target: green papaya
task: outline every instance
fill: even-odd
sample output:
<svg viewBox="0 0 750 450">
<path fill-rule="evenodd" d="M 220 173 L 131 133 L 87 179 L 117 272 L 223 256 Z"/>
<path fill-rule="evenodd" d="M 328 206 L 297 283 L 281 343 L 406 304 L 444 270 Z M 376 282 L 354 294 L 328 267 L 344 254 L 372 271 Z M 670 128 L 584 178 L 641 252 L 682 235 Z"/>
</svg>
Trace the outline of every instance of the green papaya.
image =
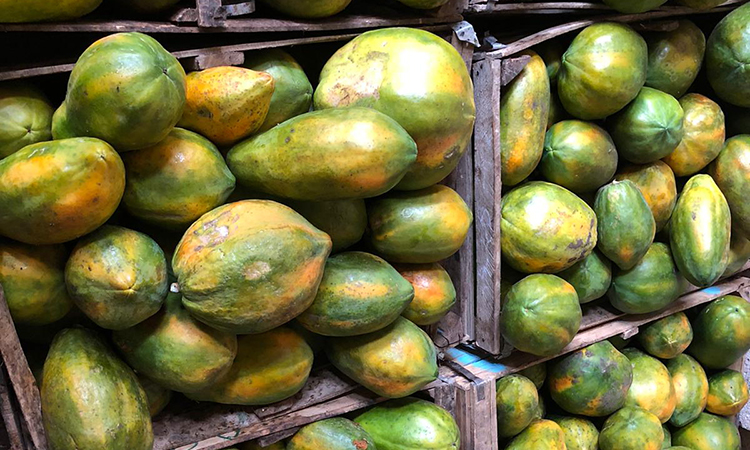
<svg viewBox="0 0 750 450">
<path fill-rule="evenodd" d="M 360 425 L 345 418 L 338 417 L 323 420 L 304 426 L 294 435 L 286 446 L 286 450 L 377 450 L 373 439 Z"/>
<path fill-rule="evenodd" d="M 693 328 L 684 312 L 679 312 L 663 318 L 646 326 L 638 335 L 639 344 L 650 354 L 658 358 L 665 359 L 672 359 L 683 353 L 688 347 L 692 341 L 693 337 Z"/>
<path fill-rule="evenodd" d="M 750 394 L 742 373 L 732 370 L 725 370 L 714 374 L 709 377 L 709 388 L 707 400 L 706 410 L 711 413 L 724 416 L 730 416 L 738 414 L 743 408 L 748 401 Z"/>
<path fill-rule="evenodd" d="M 725 116 L 720 106 L 707 97 L 694 93 L 686 95 L 679 100 L 685 114 L 683 120 L 684 136 L 674 151 L 662 159 L 672 168 L 675 175 L 679 177 L 693 175 L 701 170 L 717 157 L 723 148 L 725 137 Z"/>
<path fill-rule="evenodd" d="M 688 20 L 679 20 L 675 29 L 667 31 L 649 33 L 646 37 L 649 52 L 646 85 L 678 98 L 685 93 L 695 80 L 702 66 L 706 45 L 706 39 L 702 31 L 692 22 Z"/>
<path fill-rule="evenodd" d="M 660 160 L 644 165 L 629 165 L 622 168 L 616 175 L 616 180 L 630 180 L 638 187 L 649 206 L 656 222 L 656 232 L 661 231 L 669 221 L 676 203 L 677 195 L 675 175 L 669 166 Z"/>
<path fill-rule="evenodd" d="M 588 420 L 582 418 L 576 417 L 553 416 L 552 420 L 558 424 L 563 430 L 565 438 L 566 450 L 598 450 L 599 432 L 594 424 Z"/>
<path fill-rule="evenodd" d="M 669 421 L 673 425 L 677 427 L 683 427 L 697 418 L 704 409 L 707 403 L 708 387 L 708 381 L 703 367 L 693 358 L 685 354 L 681 354 L 665 363 L 671 375 L 676 397 L 676 407 Z"/>
<path fill-rule="evenodd" d="M 151 450 L 154 441 L 147 396 L 131 369 L 116 356 L 96 333 L 82 328 L 63 330 L 55 337 L 44 365 L 44 374 L 41 387 L 41 402 L 44 426 L 51 450 Z"/>
<path fill-rule="evenodd" d="M 581 304 L 589 303 L 602 297 L 606 294 L 611 284 L 612 276 L 611 262 L 598 251 L 594 250 L 589 256 L 557 275 L 572 285 L 575 289 Z"/>
<path fill-rule="evenodd" d="M 519 374 L 524 376 L 532 381 L 535 385 L 538 391 L 542 387 L 546 379 L 547 375 L 547 362 L 541 362 L 520 371 Z"/>
<path fill-rule="evenodd" d="M 453 306 L 456 302 L 456 290 L 450 276 L 443 267 L 436 263 L 430 264 L 402 264 L 394 266 L 405 280 L 411 283 L 414 289 L 414 298 L 402 313 L 403 316 L 418 325 L 431 325 L 440 321 Z"/>
<path fill-rule="evenodd" d="M 750 348 L 750 304 L 741 297 L 733 295 L 728 295 L 715 300 L 704 308 L 693 321 L 694 337 L 688 351 L 705 367 L 713 369 L 720 369 L 728 367 L 744 355 Z"/>
<path fill-rule="evenodd" d="M 332 241 L 332 252 L 335 253 L 345 249 L 355 244 L 361 240 L 367 227 L 367 213 L 364 199 L 348 199 L 317 202 L 313 201 L 286 201 L 284 202 L 308 220 L 315 227 L 329 235 Z"/>
<path fill-rule="evenodd" d="M 625 406 L 641 408 L 656 416 L 662 424 L 667 422 L 674 412 L 677 399 L 671 376 L 667 368 L 658 360 L 634 348 L 628 348 L 623 351 L 630 361 L 633 369 L 633 381 L 627 395 Z"/>
<path fill-rule="evenodd" d="M 46 0 L 30 0 L 22 2 L 18 2 L 14 0 L 0 0 L 0 23 L 19 23 L 49 21 L 55 20 L 59 21 L 79 18 L 92 12 L 102 3 L 102 0 L 65 0 L 57 2 L 50 2 Z"/>
<path fill-rule="evenodd" d="M 279 12 L 296 18 L 311 19 L 315 19 L 328 17 L 337 14 L 345 9 L 352 0 L 260 0 L 265 4 Z"/>
<path fill-rule="evenodd" d="M 673 444 L 695 450 L 740 450 L 741 446 L 740 434 L 737 428 L 729 419 L 712 415 L 703 412 L 696 420 L 682 428 L 676 430 L 673 436 Z"/>
<path fill-rule="evenodd" d="M 499 379 L 496 383 L 496 401 L 498 436 L 502 438 L 515 436 L 524 430 L 534 419 L 539 407 L 539 395 L 533 382 L 524 376 L 514 374 Z"/>
<path fill-rule="evenodd" d="M 750 19 L 750 5 L 745 4 L 732 11 L 723 18 L 713 30 L 707 42 L 706 55 L 706 72 L 710 85 L 720 98 L 734 105 L 746 108 L 750 106 L 750 69 L 747 64 L 750 59 Z"/>
<path fill-rule="evenodd" d="M 330 362 L 347 376 L 380 396 L 388 398 L 401 398 L 412 394 L 436 379 L 438 373 L 436 348 L 428 335 L 407 319 L 399 317 L 390 325 L 380 330 L 364 335 L 341 338 L 331 338 L 325 348 Z"/>
<path fill-rule="evenodd" d="M 618 411 L 607 419 L 600 433 L 599 446 L 600 450 L 660 450 L 663 442 L 663 433 L 661 423 L 655 415 L 642 408 L 627 406 Z"/>
<path fill-rule="evenodd" d="M 44 94 L 33 85 L 21 82 L 0 83 L 0 159 L 7 157 L 24 147 L 36 143 L 51 140 L 51 127 L 53 110 Z"/>
<path fill-rule="evenodd" d="M 664 436 L 664 438 L 661 449 L 670 449 L 672 448 L 671 441 L 671 433 L 668 428 L 666 424 L 662 425 Z M 677 448 L 677 450 L 688 450 L 690 449 L 681 448 Z"/>
<path fill-rule="evenodd" d="M 296 200 L 331 200 L 375 197 L 388 191 L 400 181 L 417 158 L 417 147 L 406 131 L 393 119 L 371 108 L 356 107 L 323 110 L 300 115 L 233 147 L 227 155 L 228 166 L 241 184 L 250 189 Z M 327 162 L 323 165 L 314 163 L 322 160 Z"/>
<path fill-rule="evenodd" d="M 512 440 L 505 448 L 505 450 L 534 450 L 538 449 L 553 450 L 566 450 L 565 435 L 561 427 L 553 421 L 547 420 L 536 420 Z"/>
<path fill-rule="evenodd" d="M 160 413 L 169 403 L 172 397 L 172 391 L 163 387 L 150 379 L 139 375 L 138 378 L 139 383 L 144 390 L 147 398 L 150 415 L 152 418 Z"/>
<path fill-rule="evenodd" d="M 721 190 L 729 206 L 733 225 L 748 238 L 750 238 L 750 208 L 744 198 L 750 188 L 750 135 L 739 135 L 729 139 L 724 143 L 724 147 L 709 168 L 709 173 Z"/>
</svg>

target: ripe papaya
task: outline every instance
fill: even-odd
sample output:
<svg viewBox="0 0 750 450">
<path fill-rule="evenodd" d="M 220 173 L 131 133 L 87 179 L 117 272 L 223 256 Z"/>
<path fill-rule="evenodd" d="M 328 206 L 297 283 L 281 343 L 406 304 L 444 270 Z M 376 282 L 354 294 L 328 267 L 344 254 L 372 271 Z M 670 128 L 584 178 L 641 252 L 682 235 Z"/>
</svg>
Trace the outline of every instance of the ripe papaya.
<svg viewBox="0 0 750 450">
<path fill-rule="evenodd" d="M 454 191 L 446 186 L 436 185 L 418 191 L 402 192 L 392 192 L 368 202 L 367 206 L 371 245 L 377 254 L 389 261 L 397 263 L 430 263 L 439 261 L 453 255 L 463 244 L 473 221 L 472 212 L 462 198 Z"/>
<path fill-rule="evenodd" d="M 335 15 L 344 10 L 352 0 L 260 0 L 266 5 L 282 13 L 296 18 L 313 19 L 323 18 Z"/>
<path fill-rule="evenodd" d="M 710 176 L 701 174 L 689 178 L 677 202 L 670 223 L 669 232 L 670 244 L 674 260 L 682 275 L 693 284 L 700 287 L 710 286 L 720 278 L 728 264 L 728 255 L 730 244 L 731 222 L 730 208 L 722 192 Z"/>
<path fill-rule="evenodd" d="M 569 113 L 578 118 L 586 120 L 601 119 L 617 112 L 633 100 L 645 83 L 648 64 L 648 52 L 645 40 L 627 25 L 616 23 L 605 22 L 592 25 L 586 28 L 577 35 L 563 56 L 561 69 L 558 78 L 558 91 L 562 104 Z"/>
<path fill-rule="evenodd" d="M 65 287 L 64 269 L 68 253 L 63 245 L 34 246 L 3 240 L 0 243 L 0 283 L 13 320 L 16 326 L 30 325 L 35 326 L 47 325 L 62 319 L 69 313 L 73 305 Z"/>
<path fill-rule="evenodd" d="M 729 253 L 728 258 L 728 265 L 722 277 L 727 277 L 738 273 L 747 264 L 750 259 L 750 239 L 746 238 L 744 234 L 736 228 L 732 228 Z"/>
<path fill-rule="evenodd" d="M 442 180 L 455 168 L 466 149 L 472 136 L 475 113 L 473 86 L 465 63 L 455 48 L 442 38 L 426 31 L 410 28 L 387 28 L 363 33 L 338 50 L 325 65 L 320 75 L 320 82 L 314 94 L 314 105 L 316 109 L 351 106 L 364 106 L 373 108 L 395 119 L 411 136 L 417 144 L 418 158 L 396 188 L 403 190 L 413 190 L 425 188 Z M 413 89 L 415 80 L 420 80 L 418 90 Z"/>
<path fill-rule="evenodd" d="M 708 387 L 708 381 L 703 367 L 694 359 L 686 354 L 681 354 L 665 363 L 671 375 L 676 397 L 676 407 L 669 421 L 673 426 L 682 427 L 696 419 L 704 409 L 707 403 Z"/>
<path fill-rule="evenodd" d="M 0 159 L 4 158 L 26 146 L 39 142 L 51 140 L 51 127 L 53 110 L 44 94 L 33 85 L 21 82 L 12 82 L 0 84 Z"/>
<path fill-rule="evenodd" d="M 294 395 L 301 390 L 308 378 L 313 365 L 313 353 L 310 347 L 298 333 L 287 327 L 279 327 L 264 333 L 239 337 L 237 355 L 228 373 L 203 390 L 185 394 L 194 400 L 236 405 L 265 405 L 281 401 Z"/>
<path fill-rule="evenodd" d="M 529 425 L 526 429 L 514 438 L 510 442 L 505 448 L 505 450 L 533 450 L 542 448 L 546 450 L 566 450 L 565 439 L 565 435 L 561 427 L 553 421 L 547 420 L 536 420 Z"/>
<path fill-rule="evenodd" d="M 78 18 L 88 14 L 95 10 L 102 2 L 102 0 L 66 0 L 58 2 L 50 2 L 46 0 L 29 0 L 22 2 L 18 2 L 14 0 L 2 0 L 0 3 L 0 23 L 16 23 L 35 22 L 57 20 L 65 20 Z"/>
<path fill-rule="evenodd" d="M 179 125 L 197 132 L 221 147 L 230 146 L 256 132 L 264 122 L 267 115 L 274 90 L 274 78 L 269 74 L 240 67 L 228 66 L 220 66 L 188 74 L 186 78 L 186 104 Z"/>
<path fill-rule="evenodd" d="M 435 346 L 427 334 L 407 319 L 399 317 L 391 325 L 372 333 L 358 336 L 330 339 L 326 348 L 327 355 L 332 364 L 350 378 L 379 395 L 388 398 L 401 398 L 412 394 L 436 379 L 438 372 Z"/>
<path fill-rule="evenodd" d="M 550 99 L 550 83 L 545 64 L 541 57 L 534 52 L 529 50 L 520 54 L 532 58 L 511 83 L 507 85 L 501 97 L 500 110 L 500 126 L 501 174 L 503 184 L 509 186 L 517 185 L 529 176 L 539 164 L 545 144 L 545 132 L 548 119 Z"/>
<path fill-rule="evenodd" d="M 607 419 L 600 433 L 599 446 L 600 450 L 660 450 L 663 442 L 663 433 L 661 423 L 655 415 L 642 408 L 629 406 L 625 406 Z"/>
<path fill-rule="evenodd" d="M 312 305 L 297 317 L 297 321 L 310 331 L 325 336 L 350 336 L 366 334 L 382 329 L 394 321 L 414 298 L 414 287 L 383 259 L 365 252 L 346 252 L 331 257 L 327 260 L 322 280 Z"/>
<path fill-rule="evenodd" d="M 731 211 L 731 217 L 734 227 L 746 235 L 744 236 L 750 239 L 750 208 L 747 204 L 746 197 L 750 189 L 750 135 L 740 135 L 729 139 L 725 142 L 724 147 L 709 168 L 709 173 L 723 193 Z"/>
<path fill-rule="evenodd" d="M 71 297 L 78 307 L 95 323 L 105 329 L 120 330 L 129 328 L 141 322 L 154 314 L 160 309 L 168 290 L 167 265 L 164 253 L 154 240 L 142 233 L 116 226 L 106 225 L 79 241 L 73 251 L 66 265 L 65 272 L 65 281 Z"/>
<path fill-rule="evenodd" d="M 345 200 L 335 200 L 318 202 L 314 201 L 297 201 L 285 200 L 285 203 L 308 220 L 315 227 L 329 235 L 332 241 L 332 252 L 335 253 L 345 249 L 355 244 L 361 240 L 367 227 L 367 213 L 364 199 L 347 199 Z"/>
<path fill-rule="evenodd" d="M 207 388 L 228 373 L 237 353 L 237 339 L 233 334 L 223 333 L 193 319 L 182 304 L 182 296 L 177 293 L 169 293 L 164 306 L 158 313 L 136 326 L 113 333 L 113 341 L 128 363 L 140 373 L 165 387 L 178 392 L 195 392 Z"/>
<path fill-rule="evenodd" d="M 311 305 L 323 274 L 325 261 L 331 250 L 331 239 L 291 209 L 278 203 L 264 200 L 247 200 L 221 206 L 204 215 L 188 229 L 175 250 L 172 266 L 183 296 L 183 304 L 195 318 L 219 330 L 240 334 L 268 331 L 294 318 Z"/>
<path fill-rule="evenodd" d="M 621 13 L 629 14 L 646 12 L 656 8 L 666 3 L 666 0 L 603 0 L 604 3 Z"/>
<path fill-rule="evenodd" d="M 547 133 L 544 145 L 544 151 L 540 165 L 541 172 L 547 180 L 560 185 L 576 193 L 582 193 L 594 191 L 611 180 L 616 172 L 618 160 L 618 154 L 610 135 L 602 128 L 592 123 L 578 120 L 565 120 L 552 126 Z"/>
<path fill-rule="evenodd" d="M 81 328 L 63 330 L 55 337 L 44 365 L 44 373 L 41 388 L 41 402 L 44 426 L 52 450 L 152 450 L 153 434 L 147 397 L 136 376 L 130 368 L 115 355 L 95 332 Z"/>
<path fill-rule="evenodd" d="M 263 123 L 257 131 L 261 133 L 289 119 L 309 111 L 312 103 L 313 88 L 304 71 L 297 61 L 290 55 L 282 49 L 267 49 L 246 55 L 244 67 L 271 75 L 274 80 L 274 90 L 270 102 L 268 113 Z"/>
<path fill-rule="evenodd" d="M 673 436 L 673 444 L 677 446 L 683 446 L 693 450 L 740 450 L 741 446 L 739 430 L 729 419 L 712 415 L 703 412 L 696 420 L 682 428 L 676 430 Z"/>
<path fill-rule="evenodd" d="M 533 382 L 522 375 L 513 374 L 499 379 L 496 383 L 496 401 L 498 436 L 502 438 L 515 436 L 524 430 L 534 419 L 539 407 L 539 395 Z"/>
<path fill-rule="evenodd" d="M 402 313 L 403 316 L 418 325 L 422 326 L 435 324 L 441 320 L 456 302 L 456 290 L 449 274 L 438 263 L 413 265 L 403 264 L 394 266 L 405 279 L 412 284 L 414 291 L 414 298 Z"/>
<path fill-rule="evenodd" d="M 724 416 L 731 416 L 739 413 L 748 401 L 750 394 L 742 373 L 732 370 L 724 370 L 709 377 L 709 389 L 706 410 L 711 413 Z"/>
<path fill-rule="evenodd" d="M 746 65 L 750 57 L 750 5 L 745 4 L 726 15 L 713 30 L 707 42 L 706 57 L 706 73 L 711 86 L 719 97 L 729 103 L 746 108 L 750 107 L 750 68 Z"/>
<path fill-rule="evenodd" d="M 531 182 L 515 188 L 502 198 L 501 246 L 504 259 L 512 268 L 525 273 L 545 272 L 554 273 L 564 270 L 587 257 L 593 250 L 597 241 L 597 220 L 594 211 L 581 199 L 569 191 L 557 185 L 545 182 Z"/>
<path fill-rule="evenodd" d="M 575 289 L 578 296 L 579 303 L 583 304 L 591 302 L 600 298 L 606 294 L 611 284 L 612 276 L 611 262 L 600 253 L 599 251 L 595 250 L 588 256 L 571 267 L 559 273 L 557 275 L 572 285 Z"/>
<path fill-rule="evenodd" d="M 651 245 L 642 259 L 632 269 L 616 271 L 613 277 L 612 282 L 608 295 L 611 304 L 620 311 L 630 314 L 642 314 L 657 311 L 665 307 L 677 299 L 682 292 L 682 281 L 673 260 L 669 247 L 665 244 L 657 242 Z"/>
<path fill-rule="evenodd" d="M 354 421 L 360 424 L 373 438 L 378 450 L 420 450 L 424 449 L 445 450 L 459 450 L 461 441 L 460 432 L 454 419 L 448 411 L 432 403 L 414 398 L 405 398 L 382 403 L 356 417 Z"/>
<path fill-rule="evenodd" d="M 341 417 L 318 421 L 303 427 L 294 435 L 286 446 L 286 450 L 376 450 L 373 438 L 357 423 Z"/>
<path fill-rule="evenodd" d="M 150 379 L 143 376 L 139 375 L 138 380 L 146 395 L 148 403 L 149 413 L 152 418 L 160 413 L 169 403 L 172 397 L 172 391 L 163 387 Z"/>
<path fill-rule="evenodd" d="M 235 187 L 235 178 L 226 165 L 222 156 L 211 142 L 194 132 L 175 127 L 166 138 L 154 146 L 121 154 L 127 175 L 123 202 L 126 209 L 132 216 L 168 229 L 183 230 L 205 213 L 224 203 Z"/>
<path fill-rule="evenodd" d="M 233 147 L 227 155 L 228 165 L 241 184 L 250 189 L 296 200 L 329 200 L 376 197 L 392 189 L 402 178 L 417 157 L 416 145 L 406 131 L 393 119 L 371 108 L 355 107 L 322 110 L 300 115 Z M 325 165 L 312 163 L 321 160 L 327 161 Z"/>
<path fill-rule="evenodd" d="M 685 114 L 683 120 L 684 136 L 674 151 L 662 159 L 672 168 L 675 175 L 679 177 L 693 175 L 701 170 L 717 157 L 723 148 L 725 137 L 725 119 L 724 114 L 720 106 L 707 97 L 694 93 L 686 95 L 679 100 Z"/>
<path fill-rule="evenodd" d="M 652 87 L 675 97 L 679 98 L 685 93 L 695 80 L 702 66 L 706 45 L 706 40 L 702 31 L 692 22 L 688 20 L 679 20 L 677 28 L 669 31 L 649 33 L 646 37 L 649 53 L 648 68 L 646 86 Z"/>
<path fill-rule="evenodd" d="M 519 350 L 539 356 L 550 356 L 559 352 L 570 343 L 579 329 L 582 315 L 578 298 L 575 288 L 563 279 L 550 274 L 533 274 L 515 284 L 507 295 L 500 318 L 499 326 L 504 339 Z"/>
<path fill-rule="evenodd" d="M 616 174 L 616 180 L 630 180 L 637 186 L 650 208 L 655 220 L 657 233 L 663 229 L 671 216 L 676 203 L 677 195 L 675 175 L 669 166 L 660 160 L 644 165 L 627 165 Z"/>
<path fill-rule="evenodd" d="M 565 438 L 566 450 L 598 450 L 599 432 L 594 424 L 588 420 L 582 418 L 576 417 L 553 416 L 551 419 L 561 427 L 564 433 Z"/>
<path fill-rule="evenodd" d="M 715 300 L 704 308 L 693 321 L 694 338 L 688 350 L 704 367 L 715 369 L 722 369 L 732 364 L 744 355 L 750 348 L 750 304 L 738 296 L 728 295 Z"/>
<path fill-rule="evenodd" d="M 117 153 L 106 142 L 91 138 L 76 138 L 57 141 L 42 142 L 25 147 L 0 161 L 0 234 L 25 243 L 36 245 L 63 243 L 78 238 L 96 229 L 109 219 L 116 209 L 122 197 L 125 184 L 125 173 L 122 161 Z"/>
<path fill-rule="evenodd" d="M 594 417 L 606 416 L 621 408 L 625 402 L 627 394 L 633 379 L 632 367 L 628 358 L 615 349 L 609 341 L 601 341 L 563 357 L 551 369 L 548 375 L 548 382 L 552 398 L 561 407 L 570 413 Z"/>
<path fill-rule="evenodd" d="M 638 335 L 639 342 L 644 349 L 650 354 L 658 358 L 665 359 L 672 359 L 683 353 L 688 347 L 692 341 L 693 337 L 693 329 L 686 315 L 682 312 L 678 312 L 647 325 Z"/>
<path fill-rule="evenodd" d="M 667 368 L 658 360 L 634 348 L 628 348 L 623 351 L 630 361 L 633 369 L 633 380 L 626 399 L 625 406 L 641 408 L 656 416 L 662 424 L 667 422 L 674 412 L 677 399 L 671 376 Z"/>
<path fill-rule="evenodd" d="M 181 117 L 185 102 L 185 73 L 179 62 L 154 39 L 146 35 L 134 32 L 113 34 L 95 42 L 80 56 L 70 76 L 61 127 L 75 136 L 97 137 L 107 142 L 121 152 L 147 147 L 156 144 L 166 137 Z M 59 138 L 53 127 L 53 137 Z"/>
</svg>

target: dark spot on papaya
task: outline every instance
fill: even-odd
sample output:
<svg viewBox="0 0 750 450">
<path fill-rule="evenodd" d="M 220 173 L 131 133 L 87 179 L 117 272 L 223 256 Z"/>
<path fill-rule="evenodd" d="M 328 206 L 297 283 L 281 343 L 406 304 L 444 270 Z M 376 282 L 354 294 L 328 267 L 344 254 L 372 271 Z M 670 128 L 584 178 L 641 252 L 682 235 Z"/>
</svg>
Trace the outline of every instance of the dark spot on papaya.
<svg viewBox="0 0 750 450">
<path fill-rule="evenodd" d="M 364 450 L 368 449 L 368 443 L 364 440 L 353 440 L 352 442 L 356 449 L 360 450 Z"/>
<path fill-rule="evenodd" d="M 570 243 L 567 247 L 570 249 L 577 249 L 583 247 L 585 244 L 583 240 L 581 239 L 576 239 L 575 241 Z"/>
<path fill-rule="evenodd" d="M 292 127 L 290 130 L 290 133 L 294 133 L 295 131 L 294 127 L 293 129 Z"/>
<path fill-rule="evenodd" d="M 213 118 L 213 116 L 212 112 L 205 108 L 205 107 L 198 109 L 197 113 L 199 116 L 211 119 Z"/>
<path fill-rule="evenodd" d="M 691 218 L 694 222 L 696 219 L 696 214 L 695 212 L 691 212 Z"/>
<path fill-rule="evenodd" d="M 164 75 L 168 75 L 168 69 L 166 68 L 162 68 L 162 71 Z"/>
<path fill-rule="evenodd" d="M 289 143 L 291 139 L 291 136 L 289 136 L 285 138 L 285 143 Z"/>
<path fill-rule="evenodd" d="M 116 86 L 116 92 L 119 93 L 120 91 L 120 86 L 118 86 L 120 85 Z"/>
</svg>

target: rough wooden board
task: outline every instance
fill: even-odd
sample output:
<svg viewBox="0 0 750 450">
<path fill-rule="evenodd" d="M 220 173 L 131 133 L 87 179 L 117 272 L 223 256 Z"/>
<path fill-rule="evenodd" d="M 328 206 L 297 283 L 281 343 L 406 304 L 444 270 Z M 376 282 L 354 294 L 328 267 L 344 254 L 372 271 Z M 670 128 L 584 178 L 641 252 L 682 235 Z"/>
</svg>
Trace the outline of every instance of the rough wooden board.
<svg viewBox="0 0 750 450">
<path fill-rule="evenodd" d="M 0 413 L 4 426 L 4 431 L 6 434 L 9 442 L 10 448 L 24 450 L 33 450 L 33 447 L 29 445 L 25 440 L 20 421 L 21 414 L 13 400 L 6 372 L 4 368 L 0 368 Z"/>
<path fill-rule="evenodd" d="M 496 421 L 495 380 L 474 380 L 462 378 L 456 380 L 456 413 L 455 417 L 462 436 L 462 450 L 498 450 L 498 442 Z"/>
<path fill-rule="evenodd" d="M 526 2 L 522 3 L 510 1 L 489 2 L 485 1 L 470 1 L 466 12 L 477 14 L 508 13 L 532 13 L 584 11 L 597 11 L 614 12 L 612 8 L 601 3 L 581 1 L 579 2 L 572 1 L 564 2 Z M 655 12 L 682 11 L 684 7 L 666 5 L 650 12 Z M 746 0 L 729 0 L 718 7 L 732 5 L 740 3 Z M 691 10 L 691 14 L 701 12 L 696 10 Z"/>
<path fill-rule="evenodd" d="M 745 430 L 750 430 L 750 404 L 746 404 L 744 408 L 740 412 L 738 415 L 738 425 Z M 750 385 L 750 352 L 743 356 L 743 361 L 741 370 L 743 374 L 746 384 Z"/>
<path fill-rule="evenodd" d="M 191 58 L 183 59 L 182 64 L 186 71 L 198 71 L 220 66 L 238 66 L 244 64 L 244 53 L 240 52 L 211 52 Z"/>
</svg>

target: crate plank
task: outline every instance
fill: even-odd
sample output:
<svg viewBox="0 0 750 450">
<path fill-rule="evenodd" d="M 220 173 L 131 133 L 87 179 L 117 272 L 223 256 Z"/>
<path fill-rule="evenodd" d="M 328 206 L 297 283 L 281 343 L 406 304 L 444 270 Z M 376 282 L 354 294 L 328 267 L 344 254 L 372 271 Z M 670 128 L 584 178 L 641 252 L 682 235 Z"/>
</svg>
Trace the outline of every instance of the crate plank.
<svg viewBox="0 0 750 450">
<path fill-rule="evenodd" d="M 474 14 L 495 14 L 499 13 L 508 14 L 548 14 L 582 12 L 606 12 L 611 13 L 615 12 L 612 8 L 601 3 L 585 1 L 549 2 L 542 1 L 536 2 L 500 1 L 484 1 L 471 1 L 467 8 L 466 12 Z M 677 14 L 690 14 L 706 12 L 692 9 L 686 12 L 686 7 L 666 5 L 649 12 L 659 12 Z M 728 0 L 717 7 L 725 7 L 742 3 L 746 0 Z"/>
</svg>

